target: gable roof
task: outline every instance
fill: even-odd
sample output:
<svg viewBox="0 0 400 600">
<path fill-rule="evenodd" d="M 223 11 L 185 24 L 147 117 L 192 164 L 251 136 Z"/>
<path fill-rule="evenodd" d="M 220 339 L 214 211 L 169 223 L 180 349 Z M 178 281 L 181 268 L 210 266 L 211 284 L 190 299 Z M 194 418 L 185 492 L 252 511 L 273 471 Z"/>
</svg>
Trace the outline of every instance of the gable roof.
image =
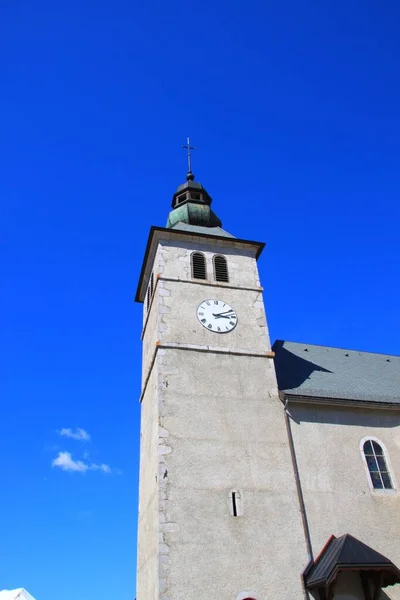
<svg viewBox="0 0 400 600">
<path fill-rule="evenodd" d="M 275 365 L 279 389 L 288 395 L 296 397 L 354 400 L 381 403 L 400 404 L 400 356 L 387 355 L 277 340 L 273 347 L 275 354 Z"/>
<path fill-rule="evenodd" d="M 345 570 L 347 569 L 365 571 L 377 570 L 382 571 L 383 578 L 382 586 L 392 585 L 400 582 L 400 572 L 394 564 L 387 558 L 348 533 L 338 538 L 331 536 L 321 553 L 304 575 L 307 589 L 311 589 L 316 587 L 327 586 L 334 580 L 339 570 Z"/>
</svg>

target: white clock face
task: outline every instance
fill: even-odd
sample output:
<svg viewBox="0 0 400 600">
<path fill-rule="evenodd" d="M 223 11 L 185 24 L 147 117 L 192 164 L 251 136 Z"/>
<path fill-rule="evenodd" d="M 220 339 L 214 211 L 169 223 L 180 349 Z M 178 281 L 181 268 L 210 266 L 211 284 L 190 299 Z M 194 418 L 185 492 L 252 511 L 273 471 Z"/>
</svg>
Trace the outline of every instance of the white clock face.
<svg viewBox="0 0 400 600">
<path fill-rule="evenodd" d="M 200 323 L 208 330 L 218 333 L 226 333 L 234 329 L 238 321 L 236 313 L 228 304 L 220 300 L 211 299 L 207 300 L 204 300 L 199 306 L 197 310 L 197 316 Z"/>
</svg>

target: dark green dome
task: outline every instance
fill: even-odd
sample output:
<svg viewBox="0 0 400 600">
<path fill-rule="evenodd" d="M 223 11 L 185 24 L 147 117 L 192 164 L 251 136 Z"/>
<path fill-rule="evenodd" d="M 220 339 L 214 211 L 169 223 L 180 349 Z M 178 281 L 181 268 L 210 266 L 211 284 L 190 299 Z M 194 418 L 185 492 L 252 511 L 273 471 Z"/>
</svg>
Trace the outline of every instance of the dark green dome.
<svg viewBox="0 0 400 600">
<path fill-rule="evenodd" d="M 178 223 L 183 223 L 205 227 L 221 227 L 222 223 L 215 213 L 211 210 L 210 205 L 191 202 L 187 202 L 171 211 L 168 218 L 167 227 L 172 227 Z"/>
<path fill-rule="evenodd" d="M 172 227 L 178 223 L 182 223 L 204 227 L 222 227 L 221 221 L 211 209 L 212 199 L 201 183 L 194 181 L 194 177 L 192 173 L 188 173 L 187 180 L 184 184 L 180 185 L 173 196 L 172 203 L 173 210 L 170 213 L 168 218 L 167 227 Z"/>
</svg>

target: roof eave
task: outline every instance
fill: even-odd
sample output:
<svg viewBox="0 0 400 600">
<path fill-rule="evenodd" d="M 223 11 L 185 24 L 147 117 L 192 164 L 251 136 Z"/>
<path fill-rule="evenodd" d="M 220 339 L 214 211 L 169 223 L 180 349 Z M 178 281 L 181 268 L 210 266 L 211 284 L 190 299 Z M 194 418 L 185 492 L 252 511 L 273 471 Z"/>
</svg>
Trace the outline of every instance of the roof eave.
<svg viewBox="0 0 400 600">
<path fill-rule="evenodd" d="M 319 579 L 306 584 L 306 589 L 313 589 L 324 586 L 329 587 L 341 571 L 390 571 L 398 576 L 400 583 L 400 572 L 394 565 L 370 564 L 361 563 L 347 564 L 342 564 L 338 563 L 330 572 L 328 576 L 320 578 Z"/>
<path fill-rule="evenodd" d="M 335 568 L 330 574 L 326 581 L 326 585 L 330 585 L 336 578 L 340 572 L 347 571 L 378 571 L 382 572 L 384 571 L 388 572 L 395 573 L 400 583 L 400 575 L 398 570 L 393 564 L 383 565 L 378 563 L 374 564 L 357 563 L 353 564 L 342 564 L 338 563 Z"/>
<path fill-rule="evenodd" d="M 354 398 L 355 399 L 344 398 L 340 398 L 294 394 L 285 390 L 281 390 L 279 394 L 282 401 L 295 402 L 306 404 L 317 404 L 347 406 L 365 408 L 378 408 L 390 410 L 400 410 L 400 399 L 394 402 L 384 401 L 377 401 Z"/>
</svg>

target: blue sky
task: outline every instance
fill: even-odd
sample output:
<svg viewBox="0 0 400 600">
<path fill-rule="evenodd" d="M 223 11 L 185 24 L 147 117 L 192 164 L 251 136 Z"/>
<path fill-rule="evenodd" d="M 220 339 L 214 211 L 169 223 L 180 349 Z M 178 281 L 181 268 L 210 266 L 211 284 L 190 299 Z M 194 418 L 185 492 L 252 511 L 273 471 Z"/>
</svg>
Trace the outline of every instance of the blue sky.
<svg viewBox="0 0 400 600">
<path fill-rule="evenodd" d="M 189 134 L 196 148 L 193 171 L 212 196 L 225 228 L 239 237 L 268 242 L 259 264 L 272 338 L 400 354 L 399 277 L 400 158 L 399 3 L 391 0 L 381 4 L 367 0 L 244 2 L 234 0 L 151 2 L 72 0 L 16 0 L 0 8 L 0 189 L 2 209 L 1 382 L 2 392 L 0 589 L 24 586 L 39 600 L 133 600 L 135 590 L 136 526 L 138 465 L 141 307 L 132 302 L 150 225 L 165 225 L 172 194 L 185 177 L 185 155 L 180 148 Z"/>
</svg>

